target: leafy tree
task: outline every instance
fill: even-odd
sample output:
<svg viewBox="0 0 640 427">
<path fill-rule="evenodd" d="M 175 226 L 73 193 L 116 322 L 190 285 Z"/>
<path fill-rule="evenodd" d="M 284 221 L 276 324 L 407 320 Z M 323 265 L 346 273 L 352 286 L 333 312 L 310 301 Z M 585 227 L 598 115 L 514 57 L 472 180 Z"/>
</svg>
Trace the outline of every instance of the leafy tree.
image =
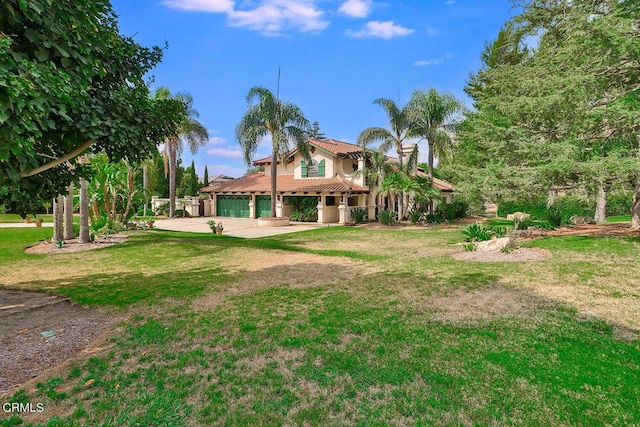
<svg viewBox="0 0 640 427">
<path fill-rule="evenodd" d="M 483 54 L 484 66 L 470 81 L 466 89 L 473 99 L 476 112 L 469 114 L 461 132 L 460 145 L 456 149 L 456 160 L 449 170 L 457 170 L 459 188 L 476 189 L 477 194 L 495 200 L 514 198 L 537 197 L 557 185 L 583 186 L 601 195 L 600 211 L 604 211 L 602 204 L 609 186 L 630 183 L 636 190 L 632 223 L 633 228 L 640 227 L 640 168 L 638 147 L 640 130 L 640 67 L 636 64 L 640 50 L 640 30 L 637 24 L 640 12 L 633 1 L 599 0 L 594 2 L 538 1 L 522 1 L 522 12 L 508 23 L 499 37 Z M 537 37 L 539 41 L 535 49 L 521 47 L 526 37 Z"/>
<path fill-rule="evenodd" d="M 116 16 L 107 0 L 52 1 L 48 0 L 18 1 L 8 0 L 0 3 L 0 121 L 0 202 L 15 211 L 23 210 L 25 202 L 36 198 L 47 200 L 64 191 L 68 184 L 90 174 L 90 168 L 77 163 L 77 157 L 85 151 L 104 152 L 115 161 L 125 158 L 132 162 L 142 159 L 175 127 L 174 104 L 150 100 L 144 75 L 161 60 L 162 51 L 159 47 L 147 48 L 138 45 L 132 38 L 119 36 Z"/>
<path fill-rule="evenodd" d="M 168 164 L 165 164 L 165 175 L 168 168 L 169 176 L 169 217 L 175 217 L 176 179 L 176 175 L 177 159 L 181 153 L 184 141 L 186 141 L 192 153 L 197 152 L 198 147 L 205 145 L 209 138 L 208 132 L 204 126 L 197 120 L 199 113 L 193 107 L 193 98 L 188 94 L 181 94 L 171 95 L 167 88 L 161 87 L 155 92 L 155 98 L 161 100 L 176 100 L 182 107 L 179 113 L 178 125 L 174 133 L 166 137 L 164 141 L 165 147 L 165 154 L 168 159 Z"/>
<path fill-rule="evenodd" d="M 298 106 L 289 102 L 281 101 L 267 89 L 262 87 L 252 87 L 248 93 L 247 100 L 249 107 L 236 128 L 236 137 L 240 146 L 243 150 L 245 162 L 249 166 L 260 142 L 265 137 L 270 136 L 272 143 L 270 182 L 271 186 L 271 216 L 276 217 L 276 193 L 277 164 L 279 160 L 284 163 L 288 161 L 287 154 L 290 149 L 290 142 L 294 143 L 300 154 L 304 157 L 308 157 L 308 148 L 306 136 L 309 127 L 309 123 Z"/>
<path fill-rule="evenodd" d="M 386 129 L 381 127 L 371 127 L 364 130 L 360 133 L 357 139 L 357 143 L 362 146 L 365 153 L 370 144 L 376 141 L 380 141 L 379 150 L 385 153 L 394 146 L 398 157 L 399 166 L 402 170 L 403 162 L 403 141 L 414 136 L 414 129 L 411 121 L 412 117 L 409 104 L 402 108 L 399 108 L 394 101 L 384 98 L 379 98 L 373 102 L 379 105 L 386 111 L 389 121 L 390 129 Z M 403 196 L 398 196 L 398 221 L 404 217 L 403 200 Z"/>
</svg>

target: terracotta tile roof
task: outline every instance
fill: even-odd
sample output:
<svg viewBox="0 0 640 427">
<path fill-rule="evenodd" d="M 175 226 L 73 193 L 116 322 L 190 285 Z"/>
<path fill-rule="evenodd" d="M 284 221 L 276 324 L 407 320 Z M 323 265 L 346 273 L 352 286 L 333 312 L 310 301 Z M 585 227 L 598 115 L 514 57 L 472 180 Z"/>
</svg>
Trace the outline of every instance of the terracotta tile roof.
<svg viewBox="0 0 640 427">
<path fill-rule="evenodd" d="M 342 175 L 337 175 L 331 178 L 314 178 L 294 179 L 294 175 L 277 175 L 277 192 L 367 192 L 368 189 L 352 183 Z M 226 193 L 239 192 L 270 192 L 270 177 L 262 173 L 254 173 L 234 180 L 211 187 L 203 188 L 204 192 Z"/>
<path fill-rule="evenodd" d="M 349 158 L 356 159 L 361 156 L 362 149 L 360 146 L 341 141 L 338 141 L 330 138 L 323 140 L 308 140 L 309 144 L 329 152 L 340 158 Z M 252 163 L 255 165 L 271 164 L 271 156 L 256 160 Z M 298 151 L 294 148 L 287 153 L 287 156 L 291 156 Z"/>
</svg>

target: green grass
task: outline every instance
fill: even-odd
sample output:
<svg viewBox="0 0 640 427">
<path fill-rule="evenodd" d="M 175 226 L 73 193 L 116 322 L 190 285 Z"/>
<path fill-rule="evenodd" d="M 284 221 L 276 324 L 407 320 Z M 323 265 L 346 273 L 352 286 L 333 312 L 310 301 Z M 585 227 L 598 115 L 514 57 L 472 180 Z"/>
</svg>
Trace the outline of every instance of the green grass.
<svg viewBox="0 0 640 427">
<path fill-rule="evenodd" d="M 25 220 L 21 218 L 18 214 L 0 214 L 0 223 L 23 223 Z M 36 218 L 41 218 L 45 222 L 49 222 L 47 223 L 53 222 L 53 214 L 38 214 Z M 34 221 L 34 216 L 30 215 L 27 217 Z"/>
<path fill-rule="evenodd" d="M 0 229 L 0 283 L 65 294 L 80 303 L 112 311 L 127 319 L 111 338 L 109 349 L 90 358 L 80 359 L 40 381 L 34 390 L 19 391 L 10 400 L 46 403 L 44 415 L 20 415 L 23 424 L 76 426 L 93 425 L 403 425 L 639 425 L 640 343 L 635 335 L 623 339 L 619 330 L 640 327 L 638 311 L 624 311 L 624 307 L 638 307 L 639 239 L 569 237 L 541 239 L 527 244 L 550 252 L 550 259 L 536 263 L 484 263 L 455 261 L 451 257 L 462 237 L 460 228 L 379 230 L 332 227 L 262 239 L 246 240 L 207 234 L 185 234 L 152 230 L 131 233 L 126 244 L 77 254 L 27 256 L 21 250 L 46 235 L 39 229 Z M 588 305 L 614 298 L 623 310 L 612 317 L 595 315 Z M 569 299 L 547 290 L 559 286 L 574 292 Z M 18 422 L 16 417 L 0 421 L 0 426 Z M 35 258 L 39 273 L 30 267 Z"/>
<path fill-rule="evenodd" d="M 611 223 L 616 222 L 631 222 L 631 216 L 629 215 L 624 215 L 622 216 L 611 216 L 607 217 L 607 222 Z"/>
</svg>

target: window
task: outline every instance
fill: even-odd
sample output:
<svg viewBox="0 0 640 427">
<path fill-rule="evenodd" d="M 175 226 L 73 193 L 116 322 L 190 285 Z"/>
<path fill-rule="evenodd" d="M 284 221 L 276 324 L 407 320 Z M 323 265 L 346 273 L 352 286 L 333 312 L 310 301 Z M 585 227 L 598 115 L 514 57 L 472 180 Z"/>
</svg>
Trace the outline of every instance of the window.
<svg viewBox="0 0 640 427">
<path fill-rule="evenodd" d="M 336 204 L 336 200 L 335 196 L 326 196 L 325 199 L 325 206 L 335 206 Z"/>
<path fill-rule="evenodd" d="M 325 177 L 325 161 L 324 159 L 319 162 L 315 161 L 312 159 L 307 162 L 303 160 L 301 162 L 301 175 L 303 178 L 312 177 Z"/>
</svg>

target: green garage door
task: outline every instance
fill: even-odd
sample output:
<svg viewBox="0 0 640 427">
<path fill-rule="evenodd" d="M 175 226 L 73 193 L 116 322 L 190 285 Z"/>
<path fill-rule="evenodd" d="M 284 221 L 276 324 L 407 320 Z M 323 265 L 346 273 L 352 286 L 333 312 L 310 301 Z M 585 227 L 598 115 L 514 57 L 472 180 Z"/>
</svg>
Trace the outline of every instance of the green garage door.
<svg viewBox="0 0 640 427">
<path fill-rule="evenodd" d="M 271 217 L 271 196 L 256 196 L 256 217 Z"/>
<path fill-rule="evenodd" d="M 216 216 L 227 217 L 249 218 L 249 208 L 250 196 L 226 196 L 218 195 L 216 202 Z"/>
</svg>

